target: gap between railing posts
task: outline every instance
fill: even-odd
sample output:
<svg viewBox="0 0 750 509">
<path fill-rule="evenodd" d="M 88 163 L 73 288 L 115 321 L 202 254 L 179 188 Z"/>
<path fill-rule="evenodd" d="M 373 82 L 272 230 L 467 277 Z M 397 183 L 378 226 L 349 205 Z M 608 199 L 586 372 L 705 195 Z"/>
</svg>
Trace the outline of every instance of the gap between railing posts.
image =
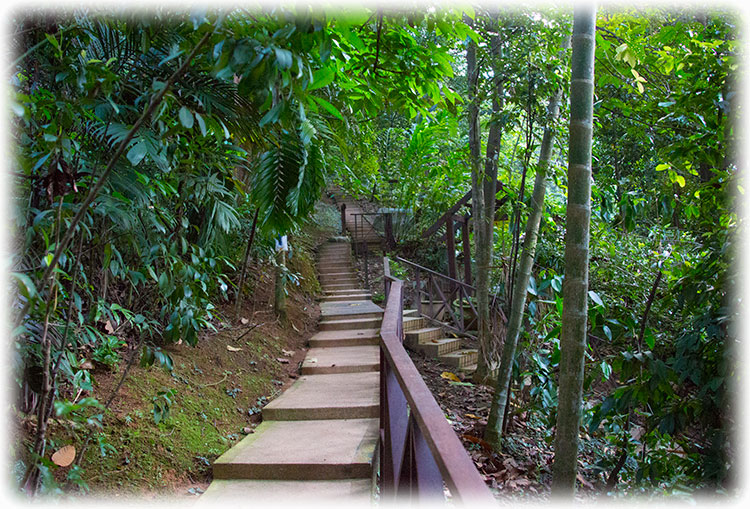
<svg viewBox="0 0 750 509">
<path fill-rule="evenodd" d="M 380 334 L 380 439 L 381 491 L 383 500 L 414 501 L 426 502 L 444 500 L 444 482 L 453 500 L 460 503 L 478 503 L 484 506 L 496 502 L 466 451 L 405 350 L 403 344 L 403 281 L 390 276 L 388 257 L 384 257 L 384 279 L 386 303 Z"/>
</svg>

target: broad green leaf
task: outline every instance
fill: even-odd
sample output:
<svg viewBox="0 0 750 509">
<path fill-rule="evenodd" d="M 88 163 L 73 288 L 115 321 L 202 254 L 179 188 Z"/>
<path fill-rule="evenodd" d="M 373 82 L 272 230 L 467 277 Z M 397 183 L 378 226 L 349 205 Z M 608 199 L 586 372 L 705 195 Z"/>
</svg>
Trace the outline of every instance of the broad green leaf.
<svg viewBox="0 0 750 509">
<path fill-rule="evenodd" d="M 197 120 L 202 136 L 206 136 L 207 131 L 205 122 L 201 115 L 196 112 L 195 115 L 195 119 Z"/>
<path fill-rule="evenodd" d="M 133 166 L 137 166 L 140 162 L 145 156 L 147 151 L 147 147 L 145 141 L 141 140 L 134 145 L 127 153 L 127 157 Z"/>
<path fill-rule="evenodd" d="M 315 90 L 326 86 L 332 82 L 335 77 L 335 71 L 330 68 L 322 68 L 315 71 L 313 75 L 313 82 L 307 87 L 308 91 Z"/>
<path fill-rule="evenodd" d="M 194 126 L 194 119 L 193 114 L 187 107 L 183 106 L 179 112 L 179 118 L 181 123 L 185 128 L 190 129 Z"/>
<path fill-rule="evenodd" d="M 588 294 L 589 296 L 596 305 L 600 306 L 604 306 L 604 304 L 602 300 L 599 295 L 595 292 L 593 291 L 589 291 Z"/>
<path fill-rule="evenodd" d="M 340 120 L 344 120 L 343 115 L 339 111 L 339 110 L 326 100 L 316 96 L 313 96 L 313 99 L 322 107 L 327 111 Z"/>
<path fill-rule="evenodd" d="M 291 52 L 285 49 L 279 48 L 275 48 L 276 60 L 279 68 L 286 70 L 291 68 L 293 60 L 293 57 Z"/>
</svg>

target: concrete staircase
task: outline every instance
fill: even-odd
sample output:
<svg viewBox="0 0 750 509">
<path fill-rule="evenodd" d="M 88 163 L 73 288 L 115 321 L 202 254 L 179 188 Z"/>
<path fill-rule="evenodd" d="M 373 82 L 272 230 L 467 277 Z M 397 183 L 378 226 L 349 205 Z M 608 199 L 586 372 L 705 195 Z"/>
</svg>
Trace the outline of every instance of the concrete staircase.
<svg viewBox="0 0 750 509">
<path fill-rule="evenodd" d="M 409 349 L 423 353 L 425 356 L 435 358 L 448 365 L 453 369 L 467 375 L 472 373 L 476 370 L 478 358 L 478 350 L 469 348 L 462 348 L 462 339 L 446 337 L 444 330 L 440 327 L 428 326 L 426 317 L 414 317 L 404 318 L 405 346 Z"/>
<path fill-rule="evenodd" d="M 373 486 L 373 457 L 378 439 L 379 395 L 379 332 L 383 310 L 370 300 L 370 294 L 359 288 L 352 266 L 349 242 L 328 242 L 321 246 L 319 268 L 322 289 L 320 331 L 310 338 L 310 348 L 301 366 L 301 376 L 290 388 L 262 410 L 263 422 L 248 436 L 214 462 L 214 480 L 199 501 L 212 503 L 241 499 L 247 503 L 269 503 L 300 502 L 307 504 L 346 499 L 360 503 L 369 503 Z"/>
</svg>

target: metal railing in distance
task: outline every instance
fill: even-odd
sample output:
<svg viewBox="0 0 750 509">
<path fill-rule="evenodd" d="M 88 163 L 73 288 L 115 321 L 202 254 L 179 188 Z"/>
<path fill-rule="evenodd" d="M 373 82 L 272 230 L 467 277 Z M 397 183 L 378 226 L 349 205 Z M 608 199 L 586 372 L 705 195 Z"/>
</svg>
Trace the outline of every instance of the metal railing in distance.
<svg viewBox="0 0 750 509">
<path fill-rule="evenodd" d="M 453 500 L 462 503 L 494 504 L 494 498 L 404 348 L 403 343 L 403 281 L 390 276 L 388 257 L 384 261 L 384 277 L 386 304 L 380 335 L 380 445 L 381 493 L 384 500 L 429 502 L 444 499 L 444 482 Z"/>
</svg>

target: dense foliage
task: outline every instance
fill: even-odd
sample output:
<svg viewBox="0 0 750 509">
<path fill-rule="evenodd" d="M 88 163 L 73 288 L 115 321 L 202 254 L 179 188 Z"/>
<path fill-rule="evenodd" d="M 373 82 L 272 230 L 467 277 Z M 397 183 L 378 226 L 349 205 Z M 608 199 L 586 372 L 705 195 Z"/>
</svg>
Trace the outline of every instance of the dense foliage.
<svg viewBox="0 0 750 509">
<path fill-rule="evenodd" d="M 398 238 L 413 240 L 471 187 L 465 53 L 475 43 L 479 62 L 478 99 L 482 132 L 501 127 L 498 163 L 502 205 L 495 216 L 492 291 L 506 301 L 530 194 L 548 100 L 559 87 L 568 93 L 569 65 L 564 43 L 570 31 L 570 12 L 540 9 L 499 12 L 459 10 L 323 12 L 301 7 L 295 10 L 131 14 L 20 12 L 14 17 L 12 78 L 14 211 L 11 230 L 15 252 L 11 265 L 14 375 L 19 392 L 16 410 L 37 416 L 36 440 L 24 454 L 23 487 L 34 492 L 41 478 L 51 482 L 54 467 L 45 456 L 45 422 L 53 415 L 81 419 L 96 434 L 106 408 L 102 401 L 75 397 L 92 389 L 88 364 L 117 365 L 127 350 L 141 352 L 141 362 L 171 366 L 160 345 L 180 341 L 192 344 L 217 320 L 217 305 L 242 291 L 237 282 L 254 213 L 259 212 L 253 255 L 270 259 L 274 237 L 294 231 L 311 211 L 327 183 L 336 183 L 354 196 L 372 198 L 407 215 Z M 726 12 L 694 13 L 652 10 L 600 11 L 597 23 L 589 326 L 584 425 L 591 438 L 606 444 L 592 468 L 626 481 L 629 489 L 726 486 L 734 441 L 731 391 L 736 378 L 732 325 L 738 312 L 733 255 L 741 223 L 732 202 L 744 193 L 738 176 L 736 120 L 740 117 L 737 72 L 741 56 L 736 19 Z M 567 105 L 564 96 L 547 187 L 547 196 L 525 322 L 514 370 L 514 399 L 552 427 L 554 421 L 562 293 Z M 433 242 L 419 249 L 425 263 L 441 269 L 444 248 Z M 498 79 L 502 82 L 502 109 L 492 113 Z M 169 393 L 155 394 L 155 408 L 168 408 Z M 499 39 L 501 59 L 493 62 L 492 36 Z"/>
</svg>

